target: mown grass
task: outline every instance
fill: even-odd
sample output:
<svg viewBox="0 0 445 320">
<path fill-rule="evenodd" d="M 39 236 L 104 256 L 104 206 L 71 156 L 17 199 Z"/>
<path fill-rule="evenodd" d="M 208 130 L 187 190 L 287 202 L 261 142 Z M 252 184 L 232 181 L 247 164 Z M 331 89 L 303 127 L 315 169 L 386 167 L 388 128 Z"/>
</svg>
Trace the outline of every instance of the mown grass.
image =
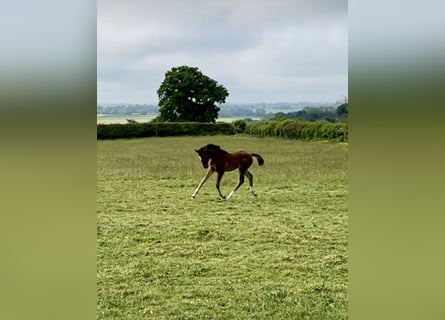
<svg viewBox="0 0 445 320">
<path fill-rule="evenodd" d="M 241 136 L 214 136 L 210 137 L 185 137 L 98 141 L 97 170 L 97 243 L 98 247 L 97 278 L 98 292 L 97 319 L 347 319 L 347 190 L 346 167 L 347 144 L 319 142 L 306 142 L 268 138 L 264 139 Z M 189 198 L 205 172 L 193 150 L 211 142 L 229 151 L 240 149 L 261 154 L 266 164 L 260 168 L 256 162 L 252 168 L 257 199 L 250 193 L 246 182 L 229 201 L 220 200 L 215 189 L 215 176 L 208 181 L 194 200 Z M 224 175 L 221 186 L 223 194 L 228 194 L 237 182 L 237 171 Z"/>
</svg>

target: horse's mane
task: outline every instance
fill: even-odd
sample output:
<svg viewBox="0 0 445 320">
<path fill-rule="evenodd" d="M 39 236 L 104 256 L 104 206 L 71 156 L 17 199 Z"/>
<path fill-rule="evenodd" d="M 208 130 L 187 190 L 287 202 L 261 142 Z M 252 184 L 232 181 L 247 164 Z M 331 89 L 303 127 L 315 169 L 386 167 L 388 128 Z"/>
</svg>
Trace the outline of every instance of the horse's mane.
<svg viewBox="0 0 445 320">
<path fill-rule="evenodd" d="M 207 143 L 206 148 L 209 149 L 222 153 L 227 154 L 228 152 L 220 148 L 220 146 L 213 144 L 208 144 Z"/>
</svg>

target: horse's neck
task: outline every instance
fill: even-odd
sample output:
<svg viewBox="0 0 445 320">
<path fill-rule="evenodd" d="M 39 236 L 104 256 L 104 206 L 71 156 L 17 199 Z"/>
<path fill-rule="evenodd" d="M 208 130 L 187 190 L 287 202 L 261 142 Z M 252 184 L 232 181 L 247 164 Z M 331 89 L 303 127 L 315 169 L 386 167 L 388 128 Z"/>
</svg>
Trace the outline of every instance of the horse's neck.
<svg viewBox="0 0 445 320">
<path fill-rule="evenodd" d="M 215 160 L 215 159 L 223 157 L 225 154 L 222 152 L 220 152 L 213 150 L 209 152 L 209 158 Z"/>
</svg>

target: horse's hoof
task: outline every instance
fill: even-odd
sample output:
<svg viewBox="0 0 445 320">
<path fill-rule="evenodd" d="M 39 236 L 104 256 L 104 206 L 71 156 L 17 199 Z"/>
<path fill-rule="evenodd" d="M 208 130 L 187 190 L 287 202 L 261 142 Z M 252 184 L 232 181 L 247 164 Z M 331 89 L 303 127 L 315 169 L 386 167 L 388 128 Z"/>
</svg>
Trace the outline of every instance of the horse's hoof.
<svg viewBox="0 0 445 320">
<path fill-rule="evenodd" d="M 191 196 L 191 199 L 195 199 L 195 196 Z"/>
</svg>

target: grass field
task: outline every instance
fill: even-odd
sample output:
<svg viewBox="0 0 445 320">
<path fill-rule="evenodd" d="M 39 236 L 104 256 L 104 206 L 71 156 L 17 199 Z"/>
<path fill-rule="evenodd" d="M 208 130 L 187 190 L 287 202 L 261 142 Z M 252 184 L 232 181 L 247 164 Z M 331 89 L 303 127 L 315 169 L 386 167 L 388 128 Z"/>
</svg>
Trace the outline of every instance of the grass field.
<svg viewBox="0 0 445 320">
<path fill-rule="evenodd" d="M 155 118 L 158 114 L 138 115 L 108 115 L 98 114 L 97 117 L 97 124 L 124 124 L 128 123 L 127 119 L 132 119 L 138 122 L 148 122 Z"/>
<path fill-rule="evenodd" d="M 215 136 L 211 137 L 184 137 L 97 141 L 97 284 L 98 292 L 97 319 L 347 319 L 347 267 L 348 223 L 347 200 L 348 195 L 346 166 L 347 144 L 254 138 L 245 136 Z M 240 149 L 261 154 L 265 161 L 264 167 L 256 163 L 251 167 L 257 198 L 250 194 L 247 183 L 240 188 L 233 198 L 227 201 L 219 199 L 215 186 L 216 174 L 207 182 L 193 201 L 191 195 L 205 172 L 194 150 L 208 143 L 214 143 L 229 151 Z M 223 177 L 221 191 L 227 195 L 237 182 L 238 172 L 229 172 Z"/>
</svg>

